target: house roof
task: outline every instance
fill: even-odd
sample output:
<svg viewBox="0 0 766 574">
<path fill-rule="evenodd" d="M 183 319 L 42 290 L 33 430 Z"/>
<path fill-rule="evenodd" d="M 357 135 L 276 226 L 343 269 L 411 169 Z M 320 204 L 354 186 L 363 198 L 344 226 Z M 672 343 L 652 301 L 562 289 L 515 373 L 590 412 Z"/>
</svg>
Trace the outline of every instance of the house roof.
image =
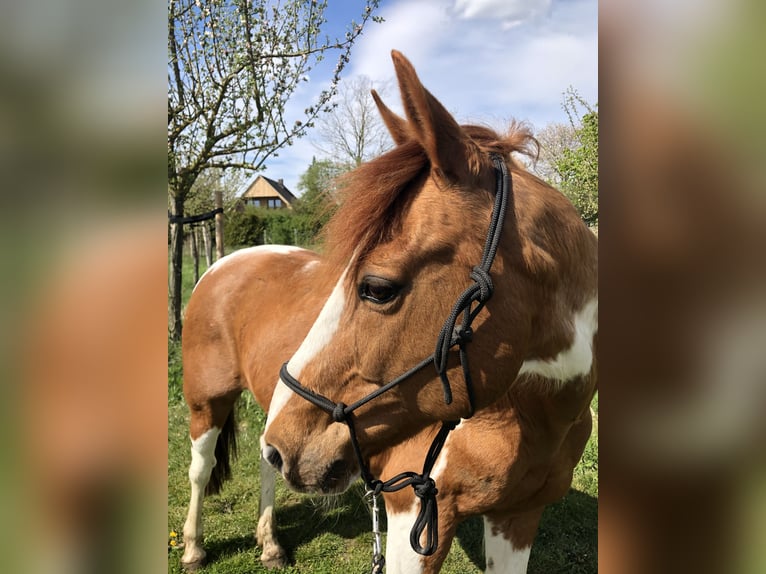
<svg viewBox="0 0 766 574">
<path fill-rule="evenodd" d="M 262 175 L 258 175 L 254 181 L 250 184 L 241 196 L 243 198 L 251 198 L 274 197 L 275 195 L 281 197 L 286 204 L 291 204 L 297 199 L 288 188 L 280 181 L 273 180 Z M 266 185 L 258 185 L 259 181 L 263 181 Z"/>
</svg>

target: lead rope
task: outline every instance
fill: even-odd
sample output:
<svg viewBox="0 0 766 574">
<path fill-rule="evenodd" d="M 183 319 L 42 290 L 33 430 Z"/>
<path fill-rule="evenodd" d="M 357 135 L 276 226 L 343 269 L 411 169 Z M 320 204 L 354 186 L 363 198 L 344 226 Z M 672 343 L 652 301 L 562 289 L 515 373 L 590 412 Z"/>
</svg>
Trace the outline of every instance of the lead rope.
<svg viewBox="0 0 766 574">
<path fill-rule="evenodd" d="M 463 292 L 456 302 L 438 337 L 435 352 L 400 376 L 349 406 L 341 402 L 337 403 L 305 387 L 290 374 L 285 363 L 280 370 L 281 380 L 298 395 L 330 414 L 334 421 L 344 423 L 349 427 L 351 441 L 360 467 L 360 472 L 371 500 L 373 519 L 373 549 L 372 574 L 381 574 L 385 563 L 380 540 L 378 497 L 381 492 L 395 492 L 411 485 L 421 504 L 420 511 L 410 534 L 411 547 L 420 555 L 429 556 L 436 551 L 438 544 L 438 514 L 436 496 L 438 491 L 430 473 L 446 441 L 448 435 L 457 425 L 459 421 L 444 421 L 426 456 L 422 473 L 404 472 L 384 482 L 371 476 L 357 438 L 353 421 L 353 411 L 381 395 L 430 364 L 434 365 L 442 383 L 446 404 L 452 404 L 452 392 L 447 373 L 448 352 L 456 345 L 459 349 L 459 356 L 469 401 L 469 419 L 474 413 L 474 396 L 466 346 L 473 338 L 472 322 L 493 294 L 494 287 L 489 272 L 497 251 L 507 208 L 510 185 L 510 174 L 500 154 L 490 154 L 496 173 L 496 194 L 489 228 L 480 265 L 474 267 L 470 275 L 474 283 Z M 463 318 L 461 326 L 457 328 L 457 321 L 462 312 Z M 420 542 L 425 533 L 425 546 Z"/>
</svg>

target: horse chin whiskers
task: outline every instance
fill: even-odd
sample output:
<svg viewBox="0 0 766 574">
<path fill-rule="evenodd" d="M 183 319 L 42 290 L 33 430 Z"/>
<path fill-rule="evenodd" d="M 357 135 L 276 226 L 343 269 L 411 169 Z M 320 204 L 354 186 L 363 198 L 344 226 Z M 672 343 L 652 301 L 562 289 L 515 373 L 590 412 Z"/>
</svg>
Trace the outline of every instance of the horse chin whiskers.
<svg viewBox="0 0 766 574">
<path fill-rule="evenodd" d="M 321 499 L 326 498 L 330 499 L 343 495 L 360 477 L 360 471 L 355 468 L 349 468 L 349 463 L 342 461 L 336 461 L 327 467 L 327 471 L 321 479 L 312 479 L 306 480 L 294 471 L 283 472 L 282 476 L 290 489 L 296 492 Z"/>
</svg>

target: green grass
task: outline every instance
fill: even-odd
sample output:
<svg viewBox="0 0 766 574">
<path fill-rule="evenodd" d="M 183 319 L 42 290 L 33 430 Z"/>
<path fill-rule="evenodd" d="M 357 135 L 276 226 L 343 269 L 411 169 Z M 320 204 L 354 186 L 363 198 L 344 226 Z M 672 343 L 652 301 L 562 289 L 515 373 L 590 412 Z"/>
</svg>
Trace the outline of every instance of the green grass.
<svg viewBox="0 0 766 574">
<path fill-rule="evenodd" d="M 288 554 L 290 565 L 281 573 L 344 574 L 369 571 L 371 555 L 370 514 L 361 496 L 361 485 L 356 485 L 343 495 L 330 498 L 313 498 L 293 493 L 278 478 L 276 514 L 280 541 Z M 204 511 L 205 548 L 208 554 L 208 563 L 199 574 L 268 573 L 260 561 L 260 549 L 255 545 L 254 532 L 258 517 L 259 489 L 259 439 L 266 417 L 249 393 L 245 393 L 238 404 L 239 458 L 233 465 L 233 479 L 225 485 L 221 493 L 205 498 Z M 597 572 L 598 439 L 595 431 L 575 472 L 572 488 L 563 500 L 546 508 L 530 557 L 529 574 L 593 574 Z M 179 345 L 169 343 L 168 440 L 168 530 L 177 532 L 180 539 L 189 499 L 188 467 L 190 460 L 188 432 L 188 412 L 181 394 L 181 355 Z M 484 570 L 482 520 L 477 517 L 462 524 L 442 570 L 444 574 L 478 574 Z M 180 564 L 181 550 L 172 548 L 168 555 L 168 572 L 178 574 L 183 571 Z M 184 301 L 188 300 L 192 287 L 190 264 L 184 267 Z M 598 396 L 593 401 L 593 409 L 598 413 Z"/>
</svg>

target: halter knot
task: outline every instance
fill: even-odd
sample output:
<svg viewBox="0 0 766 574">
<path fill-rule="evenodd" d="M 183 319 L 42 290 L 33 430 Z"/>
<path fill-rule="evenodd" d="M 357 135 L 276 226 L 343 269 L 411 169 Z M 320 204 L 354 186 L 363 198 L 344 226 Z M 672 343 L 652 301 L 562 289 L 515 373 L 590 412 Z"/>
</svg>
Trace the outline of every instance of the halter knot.
<svg viewBox="0 0 766 574">
<path fill-rule="evenodd" d="M 479 292 L 478 301 L 485 302 L 491 298 L 494 290 L 494 285 L 488 271 L 479 266 L 475 266 L 469 276 L 478 284 Z"/>
<path fill-rule="evenodd" d="M 468 327 L 459 329 L 455 328 L 454 344 L 461 345 L 472 341 L 473 337 L 473 330 L 470 326 Z"/>
<path fill-rule="evenodd" d="M 438 493 L 435 482 L 432 478 L 428 477 L 429 478 L 422 478 L 422 482 L 413 484 L 414 493 L 418 498 L 423 499 L 427 499 L 435 497 Z"/>
<path fill-rule="evenodd" d="M 416 553 L 425 556 L 430 556 L 436 551 L 438 544 L 438 513 L 436 497 L 438 490 L 433 479 L 425 475 L 415 475 L 412 485 L 415 494 L 421 503 L 421 507 L 410 534 L 410 540 L 411 546 Z M 425 536 L 425 544 L 420 543 Z"/>
<path fill-rule="evenodd" d="M 347 414 L 346 410 L 347 406 L 342 402 L 338 402 L 335 406 L 331 414 L 334 421 L 340 423 L 346 422 L 347 418 Z"/>
</svg>

